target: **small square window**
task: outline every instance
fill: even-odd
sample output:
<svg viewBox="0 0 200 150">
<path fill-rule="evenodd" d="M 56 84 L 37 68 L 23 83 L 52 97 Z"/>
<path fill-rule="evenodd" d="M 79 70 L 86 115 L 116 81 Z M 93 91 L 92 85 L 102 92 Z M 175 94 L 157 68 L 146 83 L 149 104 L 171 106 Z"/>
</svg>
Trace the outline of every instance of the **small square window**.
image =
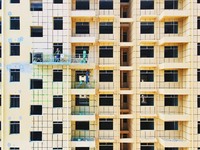
<svg viewBox="0 0 200 150">
<path fill-rule="evenodd" d="M 99 49 L 99 57 L 102 58 L 113 58 L 113 46 L 100 46 Z"/>
<path fill-rule="evenodd" d="M 143 106 L 154 106 L 154 95 L 152 94 L 141 94 L 140 97 L 140 105 Z"/>
<path fill-rule="evenodd" d="M 178 106 L 178 95 L 165 95 L 164 100 L 165 98 L 165 106 Z"/>
<path fill-rule="evenodd" d="M 55 17 L 53 18 L 54 26 L 54 30 L 62 30 L 63 28 L 63 18 L 61 17 Z"/>
<path fill-rule="evenodd" d="M 84 94 L 82 98 L 81 96 L 83 95 L 76 95 L 76 99 L 75 104 L 77 106 L 89 106 L 89 96 L 85 95 Z"/>
<path fill-rule="evenodd" d="M 154 9 L 154 0 L 141 0 L 140 3 L 140 9 L 143 10 Z"/>
<path fill-rule="evenodd" d="M 63 70 L 53 70 L 53 82 L 62 82 L 63 80 Z"/>
<path fill-rule="evenodd" d="M 164 73 L 164 81 L 167 82 L 178 82 L 178 70 L 165 70 Z"/>
<path fill-rule="evenodd" d="M 89 22 L 76 22 L 76 34 L 89 34 L 90 32 L 90 26 Z"/>
<path fill-rule="evenodd" d="M 56 108 L 63 107 L 63 96 L 61 95 L 54 95 L 53 98 L 53 107 Z"/>
<path fill-rule="evenodd" d="M 154 150 L 154 143 L 141 143 L 140 148 L 142 150 Z"/>
<path fill-rule="evenodd" d="M 10 69 L 10 82 L 20 82 L 20 69 Z"/>
<path fill-rule="evenodd" d="M 102 10 L 100 9 L 109 10 L 113 9 L 113 0 L 99 0 L 99 9 Z"/>
<path fill-rule="evenodd" d="M 165 34 L 178 34 L 178 22 L 165 22 Z"/>
<path fill-rule="evenodd" d="M 113 71 L 111 70 L 103 70 L 99 71 L 99 82 L 113 82 Z"/>
<path fill-rule="evenodd" d="M 34 115 L 42 115 L 42 105 L 31 105 L 31 113 L 29 114 Z"/>
<path fill-rule="evenodd" d="M 171 147 L 169 148 L 165 148 L 165 150 L 179 150 L 179 148 Z"/>
<path fill-rule="evenodd" d="M 178 58 L 178 46 L 165 46 L 164 49 L 164 58 Z"/>
<path fill-rule="evenodd" d="M 178 130 L 178 122 L 176 121 L 172 122 L 165 122 L 164 127 L 165 125 L 165 130 Z"/>
<path fill-rule="evenodd" d="M 31 85 L 30 86 L 31 89 L 42 89 L 43 87 L 43 80 L 41 79 L 31 79 L 30 82 Z"/>
<path fill-rule="evenodd" d="M 10 3 L 20 3 L 20 0 L 10 0 Z"/>
<path fill-rule="evenodd" d="M 140 70 L 140 82 L 154 82 L 154 71 L 152 70 Z"/>
<path fill-rule="evenodd" d="M 200 121 L 198 121 L 198 134 L 200 134 Z"/>
<path fill-rule="evenodd" d="M 200 95 L 197 95 L 197 107 L 200 108 Z"/>
<path fill-rule="evenodd" d="M 18 121 L 10 121 L 10 134 L 19 134 L 20 132 L 20 122 Z"/>
<path fill-rule="evenodd" d="M 63 133 L 63 123 L 61 122 L 53 122 L 53 133 L 56 134 Z"/>
<path fill-rule="evenodd" d="M 113 22 L 100 22 L 99 25 L 99 34 L 113 34 Z"/>
<path fill-rule="evenodd" d="M 200 17 L 197 17 L 197 29 L 200 29 Z"/>
<path fill-rule="evenodd" d="M 10 108 L 19 108 L 20 106 L 20 95 L 10 95 Z"/>
<path fill-rule="evenodd" d="M 89 130 L 89 121 L 76 121 L 76 130 Z"/>
<path fill-rule="evenodd" d="M 200 43 L 197 43 L 197 55 L 200 56 Z"/>
<path fill-rule="evenodd" d="M 113 95 L 111 94 L 103 94 L 99 95 L 99 106 L 113 106 Z"/>
<path fill-rule="evenodd" d="M 163 9 L 178 9 L 178 0 L 165 0 L 165 6 L 164 4 L 165 8 Z"/>
<path fill-rule="evenodd" d="M 99 143 L 99 150 L 114 150 L 113 147 L 113 143 Z"/>
<path fill-rule="evenodd" d="M 200 79 L 200 69 L 197 69 L 197 80 L 199 83 Z"/>
<path fill-rule="evenodd" d="M 153 58 L 154 56 L 154 46 L 140 46 L 140 57 L 143 58 Z"/>
<path fill-rule="evenodd" d="M 10 17 L 10 30 L 20 30 L 20 17 Z"/>
<path fill-rule="evenodd" d="M 113 130 L 113 119 L 99 119 L 99 130 Z"/>
<path fill-rule="evenodd" d="M 140 130 L 154 130 L 154 119 L 140 119 Z"/>
<path fill-rule="evenodd" d="M 40 131 L 31 131 L 30 134 L 30 141 L 42 141 L 42 132 Z"/>
<path fill-rule="evenodd" d="M 141 22 L 141 28 L 140 31 L 141 29 L 141 34 L 154 34 L 154 22 Z"/>
<path fill-rule="evenodd" d="M 43 27 L 31 27 L 31 37 L 43 37 Z"/>
<path fill-rule="evenodd" d="M 90 1 L 88 0 L 76 0 L 76 10 L 89 10 L 90 8 Z"/>
<path fill-rule="evenodd" d="M 13 56 L 19 56 L 20 54 L 20 43 L 10 43 L 10 55 Z"/>
<path fill-rule="evenodd" d="M 37 0 L 33 0 L 35 1 L 31 1 L 30 6 L 30 10 L 33 11 L 42 11 L 43 9 L 43 3 Z"/>
</svg>

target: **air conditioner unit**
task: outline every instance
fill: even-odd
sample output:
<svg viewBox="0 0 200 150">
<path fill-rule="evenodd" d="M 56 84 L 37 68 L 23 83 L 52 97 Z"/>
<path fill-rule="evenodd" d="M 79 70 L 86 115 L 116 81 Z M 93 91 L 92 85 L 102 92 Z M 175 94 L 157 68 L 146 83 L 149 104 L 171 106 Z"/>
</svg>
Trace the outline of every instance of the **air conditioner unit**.
<svg viewBox="0 0 200 150">
<path fill-rule="evenodd" d="M 79 98 L 87 98 L 87 95 L 79 95 Z"/>
</svg>

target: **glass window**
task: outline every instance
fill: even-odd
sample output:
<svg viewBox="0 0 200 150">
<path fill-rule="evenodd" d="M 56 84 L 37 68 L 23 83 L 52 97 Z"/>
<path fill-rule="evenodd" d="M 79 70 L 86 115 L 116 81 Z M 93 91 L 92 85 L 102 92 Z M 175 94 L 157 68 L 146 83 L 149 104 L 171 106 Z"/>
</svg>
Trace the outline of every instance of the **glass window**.
<svg viewBox="0 0 200 150">
<path fill-rule="evenodd" d="M 99 119 L 99 130 L 113 130 L 113 119 Z"/>
<path fill-rule="evenodd" d="M 178 46 L 165 46 L 164 49 L 164 58 L 178 58 Z"/>
<path fill-rule="evenodd" d="M 152 94 L 141 94 L 140 97 L 140 105 L 143 106 L 154 106 L 154 95 Z"/>
<path fill-rule="evenodd" d="M 200 43 L 197 43 L 197 54 L 199 57 L 200 53 Z"/>
<path fill-rule="evenodd" d="M 20 132 L 20 121 L 10 121 L 10 134 L 19 134 Z"/>
<path fill-rule="evenodd" d="M 197 29 L 200 29 L 200 17 L 197 17 Z"/>
<path fill-rule="evenodd" d="M 53 18 L 54 24 L 54 30 L 62 30 L 63 28 L 63 18 L 61 17 L 55 17 Z"/>
<path fill-rule="evenodd" d="M 20 82 L 20 69 L 10 69 L 10 82 Z"/>
<path fill-rule="evenodd" d="M 113 70 L 102 70 L 100 71 L 99 72 L 99 82 L 113 82 Z"/>
<path fill-rule="evenodd" d="M 89 0 L 76 0 L 76 10 L 89 10 L 90 8 L 90 4 Z"/>
<path fill-rule="evenodd" d="M 171 147 L 169 148 L 165 148 L 165 150 L 179 150 L 179 148 Z"/>
<path fill-rule="evenodd" d="M 172 122 L 174 121 L 170 122 L 165 122 L 164 127 L 165 125 L 165 130 L 178 130 L 178 122 L 176 121 Z"/>
<path fill-rule="evenodd" d="M 113 46 L 100 46 L 99 49 L 99 57 L 102 58 L 112 58 L 113 56 Z"/>
<path fill-rule="evenodd" d="M 32 79 L 30 80 L 31 84 L 31 89 L 42 89 L 43 87 L 43 83 L 42 79 Z"/>
<path fill-rule="evenodd" d="M 140 8 L 141 10 L 150 9 L 154 9 L 154 0 L 141 0 L 140 3 Z"/>
<path fill-rule="evenodd" d="M 76 46 L 76 58 L 82 58 L 83 56 L 83 52 L 86 51 L 86 57 L 88 57 L 89 51 L 89 46 Z"/>
<path fill-rule="evenodd" d="M 61 95 L 54 95 L 53 98 L 53 107 L 56 108 L 63 107 L 63 96 Z"/>
<path fill-rule="evenodd" d="M 177 34 L 178 32 L 178 22 L 165 22 L 165 34 Z"/>
<path fill-rule="evenodd" d="M 20 17 L 10 17 L 10 30 L 20 30 Z"/>
<path fill-rule="evenodd" d="M 77 106 L 89 106 L 89 95 L 83 95 L 83 98 L 82 95 L 76 95 L 76 99 L 75 104 Z"/>
<path fill-rule="evenodd" d="M 197 69 L 197 81 L 200 81 L 200 69 Z"/>
<path fill-rule="evenodd" d="M 42 105 L 31 105 L 31 110 L 30 114 L 33 115 L 42 115 Z"/>
<path fill-rule="evenodd" d="M 53 133 L 56 134 L 63 133 L 63 123 L 61 122 L 53 122 Z"/>
<path fill-rule="evenodd" d="M 197 107 L 200 108 L 200 95 L 197 95 Z"/>
<path fill-rule="evenodd" d="M 20 106 L 20 95 L 10 95 L 10 108 L 19 108 Z"/>
<path fill-rule="evenodd" d="M 76 121 L 76 130 L 89 130 L 89 121 Z"/>
<path fill-rule="evenodd" d="M 53 0 L 53 3 L 56 4 L 62 4 L 63 2 L 63 0 Z"/>
<path fill-rule="evenodd" d="M 10 3 L 20 3 L 20 0 L 10 0 Z"/>
<path fill-rule="evenodd" d="M 140 82 L 154 82 L 154 71 L 152 70 L 140 70 Z"/>
<path fill-rule="evenodd" d="M 99 27 L 99 34 L 113 34 L 113 22 L 100 22 Z"/>
<path fill-rule="evenodd" d="M 76 34 L 90 34 L 89 22 L 76 22 Z"/>
<path fill-rule="evenodd" d="M 164 7 L 165 5 L 164 9 L 178 9 L 178 0 L 165 0 L 165 2 Z"/>
<path fill-rule="evenodd" d="M 88 147 L 76 147 L 75 150 L 90 150 L 90 148 Z"/>
<path fill-rule="evenodd" d="M 62 82 L 63 80 L 63 70 L 53 70 L 53 82 Z"/>
<path fill-rule="evenodd" d="M 55 54 L 57 49 L 59 49 L 59 50 L 62 55 L 63 51 L 63 43 L 53 43 L 53 53 Z"/>
<path fill-rule="evenodd" d="M 31 27 L 31 37 L 43 37 L 43 27 Z"/>
<path fill-rule="evenodd" d="M 113 95 L 111 94 L 103 94 L 99 95 L 99 106 L 113 106 Z"/>
<path fill-rule="evenodd" d="M 165 102 L 165 106 L 178 106 L 178 95 L 166 95 L 164 96 Z"/>
<path fill-rule="evenodd" d="M 198 134 L 200 134 L 200 121 L 198 121 Z"/>
<path fill-rule="evenodd" d="M 20 43 L 10 43 L 10 55 L 13 56 L 19 56 L 20 54 Z"/>
<path fill-rule="evenodd" d="M 113 143 L 99 143 L 99 150 L 113 150 Z"/>
<path fill-rule="evenodd" d="M 140 57 L 143 58 L 153 58 L 154 56 L 154 46 L 140 46 Z"/>
<path fill-rule="evenodd" d="M 18 147 L 10 147 L 10 150 L 20 150 L 20 148 Z"/>
<path fill-rule="evenodd" d="M 38 1 L 39 0 L 34 0 L 36 1 L 31 1 L 30 6 L 30 11 L 42 11 L 43 9 L 43 3 Z"/>
<path fill-rule="evenodd" d="M 31 131 L 30 134 L 30 141 L 42 141 L 42 132 L 40 131 Z"/>
<path fill-rule="evenodd" d="M 102 10 L 100 9 L 105 9 L 109 10 L 113 9 L 113 0 L 99 0 L 99 9 Z"/>
<path fill-rule="evenodd" d="M 140 145 L 141 149 L 142 150 L 154 150 L 154 143 L 141 143 L 141 147 Z"/>
<path fill-rule="evenodd" d="M 178 70 L 165 70 L 164 73 L 164 81 L 167 82 L 178 82 Z"/>
<path fill-rule="evenodd" d="M 141 22 L 141 34 L 154 34 L 154 22 Z"/>
<path fill-rule="evenodd" d="M 154 130 L 154 119 L 140 119 L 140 130 Z"/>
</svg>

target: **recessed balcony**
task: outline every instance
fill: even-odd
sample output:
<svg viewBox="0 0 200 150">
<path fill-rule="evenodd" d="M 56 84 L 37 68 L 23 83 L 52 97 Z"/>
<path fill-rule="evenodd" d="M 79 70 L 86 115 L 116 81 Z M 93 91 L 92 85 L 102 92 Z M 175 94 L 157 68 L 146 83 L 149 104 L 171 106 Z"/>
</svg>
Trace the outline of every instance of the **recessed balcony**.
<svg viewBox="0 0 200 150">
<path fill-rule="evenodd" d="M 72 81 L 71 84 L 71 94 L 75 94 L 86 95 L 95 94 L 95 81 L 88 81 L 90 82 L 83 81 L 75 82 L 77 81 Z"/>
</svg>

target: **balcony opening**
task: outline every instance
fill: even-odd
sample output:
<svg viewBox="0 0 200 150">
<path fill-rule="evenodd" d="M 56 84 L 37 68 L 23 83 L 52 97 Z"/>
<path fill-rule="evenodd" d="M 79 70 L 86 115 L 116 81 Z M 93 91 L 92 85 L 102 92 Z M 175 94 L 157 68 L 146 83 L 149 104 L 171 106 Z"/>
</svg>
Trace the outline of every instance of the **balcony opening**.
<svg viewBox="0 0 200 150">
<path fill-rule="evenodd" d="M 99 34 L 113 34 L 113 22 L 100 22 L 99 25 Z"/>
<path fill-rule="evenodd" d="M 174 121 L 170 122 L 165 122 L 164 125 L 164 130 L 178 130 L 178 121 Z"/>
<path fill-rule="evenodd" d="M 89 10 L 90 8 L 90 1 L 88 0 L 76 0 L 76 10 Z"/>
<path fill-rule="evenodd" d="M 113 143 L 99 143 L 99 150 L 113 150 Z"/>
<path fill-rule="evenodd" d="M 34 53 L 30 56 L 32 57 L 31 62 L 43 62 L 43 53 Z"/>
<path fill-rule="evenodd" d="M 90 129 L 89 125 L 89 121 L 76 121 L 76 130 L 89 130 Z"/>
<path fill-rule="evenodd" d="M 164 49 L 164 58 L 178 58 L 178 46 L 165 46 Z"/>
<path fill-rule="evenodd" d="M 99 119 L 99 130 L 113 130 L 113 119 Z"/>
<path fill-rule="evenodd" d="M 140 58 L 154 58 L 154 46 L 140 46 Z"/>
<path fill-rule="evenodd" d="M 120 66 L 131 66 L 132 64 L 132 60 L 130 59 L 132 54 L 129 48 L 121 48 L 120 51 Z"/>
<path fill-rule="evenodd" d="M 42 132 L 40 131 L 31 131 L 30 134 L 30 141 L 42 141 Z"/>
<path fill-rule="evenodd" d="M 99 0 L 99 9 L 102 10 L 112 10 L 113 8 L 113 0 Z"/>
<path fill-rule="evenodd" d="M 154 0 L 141 0 L 140 3 L 140 8 L 141 10 L 145 10 L 154 9 Z"/>
<path fill-rule="evenodd" d="M 178 22 L 165 22 L 165 34 L 178 34 Z"/>
<path fill-rule="evenodd" d="M 131 28 L 129 23 L 121 23 L 120 26 L 120 34 L 121 32 L 120 37 L 120 42 L 131 42 L 132 39 L 131 34 Z"/>
<path fill-rule="evenodd" d="M 139 27 L 141 27 L 140 32 L 142 34 L 154 34 L 154 22 L 141 22 L 141 26 Z"/>
<path fill-rule="evenodd" d="M 75 56 L 76 58 L 83 58 L 83 55 L 84 57 L 88 58 L 88 55 L 89 55 L 89 46 L 77 46 L 75 47 Z M 84 55 L 85 55 L 85 56 Z"/>
<path fill-rule="evenodd" d="M 140 106 L 154 106 L 154 95 L 152 94 L 140 94 Z"/>
<path fill-rule="evenodd" d="M 154 150 L 154 143 L 141 143 L 140 145 L 140 149 L 143 150 Z"/>
<path fill-rule="evenodd" d="M 128 119 L 120 119 L 120 130 L 123 131 L 129 131 L 129 128 Z"/>
<path fill-rule="evenodd" d="M 165 0 L 164 7 L 164 9 L 178 9 L 178 0 Z"/>
<path fill-rule="evenodd" d="M 113 70 L 100 70 L 99 73 L 99 82 L 113 82 Z"/>
<path fill-rule="evenodd" d="M 140 119 L 140 130 L 154 130 L 154 119 Z"/>
<path fill-rule="evenodd" d="M 154 82 L 154 71 L 152 70 L 140 70 L 140 82 Z"/>
<path fill-rule="evenodd" d="M 164 82 L 178 82 L 178 70 L 165 70 L 164 73 Z"/>
<path fill-rule="evenodd" d="M 130 108 L 129 108 L 131 105 L 130 96 L 128 95 L 121 95 L 120 98 L 120 114 L 129 114 L 130 112 Z"/>
<path fill-rule="evenodd" d="M 31 0 L 30 5 L 30 11 L 42 11 L 43 9 L 43 5 L 42 1 L 38 0 Z"/>
<path fill-rule="evenodd" d="M 41 79 L 31 79 L 30 82 L 30 89 L 42 89 L 43 87 L 43 80 Z"/>
<path fill-rule="evenodd" d="M 89 22 L 76 22 L 76 34 L 90 34 L 90 31 Z"/>
<path fill-rule="evenodd" d="M 131 86 L 130 87 L 131 79 L 131 72 L 129 71 L 120 71 L 120 86 L 121 90 L 130 90 Z"/>
<path fill-rule="evenodd" d="M 31 110 L 30 114 L 33 115 L 42 115 L 42 105 L 31 105 Z"/>
<path fill-rule="evenodd" d="M 53 98 L 53 108 L 59 108 L 63 107 L 63 96 L 61 95 L 54 95 Z"/>
<path fill-rule="evenodd" d="M 164 98 L 164 104 L 165 102 L 164 106 L 178 106 L 178 95 L 165 95 Z"/>
<path fill-rule="evenodd" d="M 77 106 L 89 106 L 89 95 L 76 95 L 75 104 Z"/>
</svg>

